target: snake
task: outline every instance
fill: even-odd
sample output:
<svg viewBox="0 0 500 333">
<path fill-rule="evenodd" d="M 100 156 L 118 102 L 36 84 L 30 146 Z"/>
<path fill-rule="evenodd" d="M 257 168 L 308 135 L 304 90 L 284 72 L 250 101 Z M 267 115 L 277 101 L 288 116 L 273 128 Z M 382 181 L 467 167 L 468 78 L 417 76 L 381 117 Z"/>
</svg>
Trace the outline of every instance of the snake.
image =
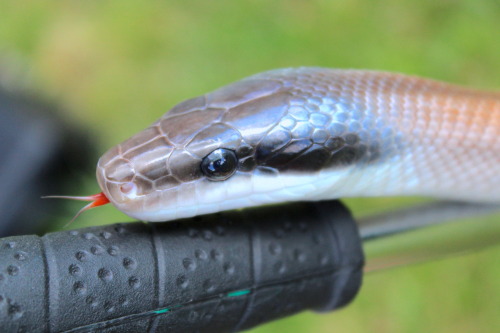
<svg viewBox="0 0 500 333">
<path fill-rule="evenodd" d="M 246 207 L 293 201 L 313 201 L 350 197 L 419 196 L 482 203 L 500 203 L 500 93 L 469 88 L 425 78 L 389 72 L 308 67 L 271 70 L 248 77 L 201 96 L 187 100 L 175 106 L 149 127 L 107 151 L 98 161 L 96 175 L 102 192 L 93 196 L 69 198 L 92 201 L 84 210 L 110 202 L 118 209 L 133 218 L 148 221 L 166 221 Z"/>
</svg>

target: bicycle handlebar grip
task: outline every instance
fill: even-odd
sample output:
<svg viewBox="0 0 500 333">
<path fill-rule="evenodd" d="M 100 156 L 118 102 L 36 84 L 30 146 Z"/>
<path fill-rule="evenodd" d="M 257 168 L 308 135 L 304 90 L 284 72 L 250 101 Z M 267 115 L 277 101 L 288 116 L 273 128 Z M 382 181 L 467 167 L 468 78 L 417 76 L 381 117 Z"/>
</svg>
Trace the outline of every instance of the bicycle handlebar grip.
<svg viewBox="0 0 500 333">
<path fill-rule="evenodd" d="M 262 323 L 307 309 L 322 311 L 332 310 L 344 305 L 353 299 L 361 285 L 363 258 L 361 243 L 355 223 L 347 209 L 338 201 L 303 203 L 227 212 L 187 219 L 181 222 L 120 224 L 51 233 L 44 236 L 19 236 L 0 239 L 0 326 L 3 332 L 168 332 L 173 331 L 230 332 L 247 329 Z"/>
</svg>

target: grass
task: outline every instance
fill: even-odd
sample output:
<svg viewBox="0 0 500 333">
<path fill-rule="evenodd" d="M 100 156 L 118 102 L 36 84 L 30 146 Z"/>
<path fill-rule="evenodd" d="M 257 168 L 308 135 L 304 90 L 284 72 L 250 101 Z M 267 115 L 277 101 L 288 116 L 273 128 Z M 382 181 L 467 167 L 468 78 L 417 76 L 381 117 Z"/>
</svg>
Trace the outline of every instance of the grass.
<svg viewBox="0 0 500 333">
<path fill-rule="evenodd" d="M 496 0 L 418 1 L 386 0 L 319 1 L 197 1 L 147 2 L 136 1 L 77 2 L 32 2 L 4 1 L 0 3 L 0 61 L 18 64 L 30 85 L 40 93 L 56 100 L 68 110 L 66 117 L 92 130 L 102 152 L 151 123 L 174 104 L 250 74 L 273 68 L 310 65 L 332 67 L 365 68 L 404 72 L 483 88 L 498 89 L 500 76 L 498 32 L 500 28 L 500 6 Z M 325 315 L 305 313 L 257 328 L 254 332 L 284 331 L 289 332 L 490 332 L 500 330 L 500 284 L 499 247 L 485 252 L 369 275 L 358 298 L 345 310 Z M 395 208 L 413 201 L 406 199 L 359 199 L 347 201 L 357 216 L 381 209 Z M 102 222 L 131 220 L 109 206 L 80 217 L 74 228 Z M 98 191 L 92 175 L 74 175 L 85 180 L 83 186 L 74 189 L 76 195 Z M 60 228 L 76 208 L 76 204 L 54 219 L 59 221 L 55 228 Z"/>
</svg>

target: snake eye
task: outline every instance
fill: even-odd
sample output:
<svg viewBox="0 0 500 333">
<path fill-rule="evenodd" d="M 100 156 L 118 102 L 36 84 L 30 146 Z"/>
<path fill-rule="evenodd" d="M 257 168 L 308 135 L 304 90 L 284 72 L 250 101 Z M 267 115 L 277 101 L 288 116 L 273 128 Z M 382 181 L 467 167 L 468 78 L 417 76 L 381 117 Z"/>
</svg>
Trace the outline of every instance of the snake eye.
<svg viewBox="0 0 500 333">
<path fill-rule="evenodd" d="M 203 173 L 207 176 L 209 180 L 217 181 L 224 180 L 228 178 L 233 175 L 237 168 L 238 160 L 234 151 L 227 149 L 221 148 L 213 151 L 204 158 L 201 163 L 201 169 Z"/>
</svg>

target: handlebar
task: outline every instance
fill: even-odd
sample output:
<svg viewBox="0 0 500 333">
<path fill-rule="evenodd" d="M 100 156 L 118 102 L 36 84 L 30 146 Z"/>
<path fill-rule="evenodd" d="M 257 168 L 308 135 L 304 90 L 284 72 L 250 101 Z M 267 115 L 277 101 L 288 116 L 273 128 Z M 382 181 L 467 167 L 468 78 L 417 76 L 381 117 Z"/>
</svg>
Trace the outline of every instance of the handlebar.
<svg viewBox="0 0 500 333">
<path fill-rule="evenodd" d="M 352 300 L 361 286 L 364 258 L 356 224 L 347 209 L 338 200 L 314 203 L 301 203 L 226 212 L 167 223 L 139 223 L 117 224 L 51 233 L 44 236 L 17 236 L 0 239 L 0 325 L 3 332 L 158 332 L 175 331 L 230 332 L 244 330 L 269 321 L 305 310 L 330 311 L 345 305 Z"/>
</svg>

